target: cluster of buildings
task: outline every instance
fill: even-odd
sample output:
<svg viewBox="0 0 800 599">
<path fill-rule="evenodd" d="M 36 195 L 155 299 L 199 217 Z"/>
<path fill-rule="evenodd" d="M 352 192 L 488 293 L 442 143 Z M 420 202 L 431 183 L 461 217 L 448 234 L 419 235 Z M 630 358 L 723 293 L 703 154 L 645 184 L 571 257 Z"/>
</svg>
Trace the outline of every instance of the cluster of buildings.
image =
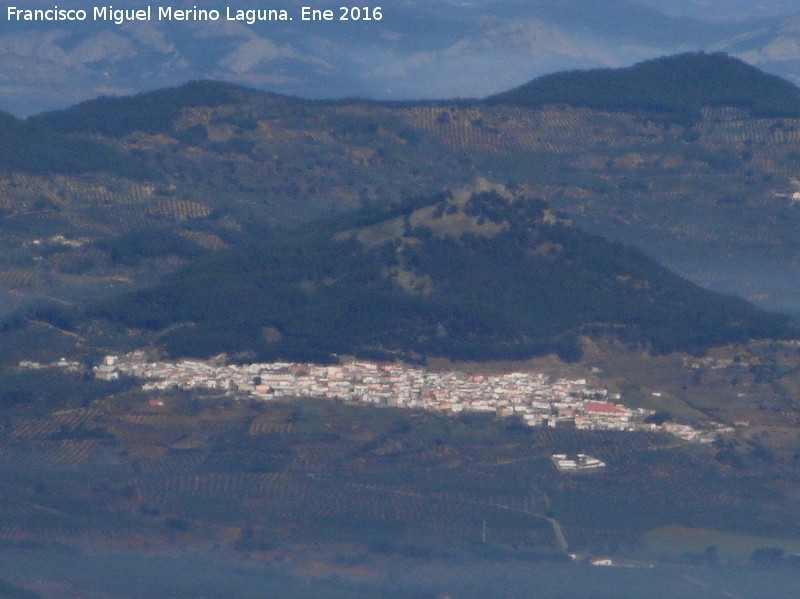
<svg viewBox="0 0 800 599">
<path fill-rule="evenodd" d="M 94 368 L 95 377 L 108 380 L 128 375 L 146 380 L 144 390 L 185 389 L 216 389 L 233 394 L 245 394 L 266 400 L 299 397 L 309 397 L 456 413 L 463 412 L 483 412 L 503 416 L 516 416 L 531 426 L 573 426 L 581 429 L 604 430 L 652 430 L 660 428 L 644 420 L 652 411 L 628 408 L 616 402 L 620 396 L 591 384 L 584 378 L 551 380 L 542 373 L 472 374 L 459 371 L 436 371 L 396 364 L 379 364 L 367 362 L 353 362 L 331 365 L 280 362 L 237 365 L 204 360 L 148 361 L 143 352 L 132 352 L 123 356 L 106 356 L 102 364 Z M 662 427 L 675 427 L 675 434 L 701 442 L 703 433 L 687 426 L 665 423 Z"/>
<path fill-rule="evenodd" d="M 567 472 L 571 473 L 596 471 L 604 468 L 606 464 L 600 460 L 587 454 L 579 453 L 576 458 L 571 458 L 564 454 L 552 454 L 552 460 L 557 469 L 561 472 Z"/>
<path fill-rule="evenodd" d="M 21 360 L 19 363 L 19 368 L 26 370 L 37 370 L 57 368 L 67 372 L 76 373 L 83 372 L 86 368 L 79 362 L 62 357 L 57 360 L 48 363 L 44 363 L 28 360 Z"/>
</svg>

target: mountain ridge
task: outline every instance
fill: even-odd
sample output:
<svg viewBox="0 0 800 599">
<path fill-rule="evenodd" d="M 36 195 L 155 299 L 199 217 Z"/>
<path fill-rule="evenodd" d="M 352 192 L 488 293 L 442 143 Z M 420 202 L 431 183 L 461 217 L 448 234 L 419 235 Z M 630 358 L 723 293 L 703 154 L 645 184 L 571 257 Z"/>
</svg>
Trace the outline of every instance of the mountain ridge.
<svg viewBox="0 0 800 599">
<path fill-rule="evenodd" d="M 536 78 L 520 86 L 481 98 L 462 98 L 427 100 L 373 100 L 354 97 L 334 100 L 317 100 L 269 92 L 233 83 L 208 79 L 190 81 L 181 85 L 119 97 L 103 96 L 82 102 L 66 109 L 33 115 L 24 120 L 3 112 L 0 124 L 25 123 L 35 128 L 69 133 L 92 132 L 118 137 L 138 130 L 148 134 L 167 131 L 182 108 L 202 106 L 213 107 L 247 101 L 258 103 L 262 111 L 292 105 L 292 110 L 305 106 L 333 106 L 355 103 L 379 107 L 502 104 L 539 108 L 551 104 L 561 104 L 598 110 L 639 111 L 681 113 L 695 121 L 703 107 L 729 107 L 745 109 L 758 117 L 800 117 L 800 88 L 778 76 L 769 74 L 723 52 L 688 52 L 644 61 L 629 67 L 563 71 Z M 277 115 L 286 114 L 288 110 L 278 110 Z"/>
<path fill-rule="evenodd" d="M 703 269 L 694 280 L 795 313 L 791 275 L 795 248 L 793 227 L 800 219 L 792 199 L 798 154 L 797 119 L 754 117 L 744 109 L 707 108 L 700 115 L 646 111 L 623 112 L 556 105 L 536 108 L 477 100 L 423 103 L 301 100 L 217 82 L 198 82 L 121 99 L 101 98 L 72 110 L 23 121 L 8 117 L 7 130 L 19 133 L 22 143 L 7 143 L 0 192 L 5 227 L 2 282 L 12 307 L 35 303 L 75 305 L 89 299 L 149 284 L 202 254 L 255 241 L 328 215 L 451 189 L 484 174 L 494 180 L 519 183 L 587 231 L 639 247 L 686 276 Z M 719 285 L 720 263 L 734 271 L 734 283 Z M 776 263 L 777 252 L 787 260 Z"/>
<path fill-rule="evenodd" d="M 378 99 L 446 97 L 494 94 L 537 76 L 574 68 L 615 67 L 685 50 L 725 50 L 796 81 L 796 59 L 790 48 L 798 39 L 789 22 L 790 10 L 771 11 L 773 21 L 752 18 L 744 23 L 711 22 L 687 10 L 680 19 L 663 7 L 636 1 L 617 0 L 600 5 L 582 0 L 521 3 L 491 2 L 399 2 L 385 8 L 380 27 L 360 27 L 357 36 L 347 23 L 306 23 L 298 30 L 299 14 L 291 24 L 269 23 L 142 23 L 124 27 L 102 22 L 83 23 L 72 28 L 0 21 L 0 72 L 8 82 L 5 108 L 19 115 L 56 109 L 103 94 L 128 94 L 205 78 L 241 83 L 280 93 L 317 98 L 335 98 L 355 95 Z M 194 5 L 188 0 L 175 0 L 174 5 L 189 8 Z M 299 1 L 286 3 L 291 14 L 299 8 Z M 113 6 L 118 7 L 134 0 L 121 0 Z"/>
<path fill-rule="evenodd" d="M 231 104 L 252 99 L 261 103 L 279 104 L 283 101 L 290 101 L 296 104 L 306 102 L 300 98 L 292 98 L 221 81 L 207 80 L 196 80 L 173 87 L 138 93 L 134 95 L 121 97 L 101 97 L 83 102 L 63 110 L 34 115 L 25 120 L 32 126 L 62 132 L 94 132 L 116 137 L 138 130 L 147 133 L 159 133 L 170 128 L 181 110 L 188 107 L 203 106 L 214 107 L 224 104 Z"/>
<path fill-rule="evenodd" d="M 536 108 L 548 104 L 566 104 L 596 109 L 661 111 L 687 113 L 697 117 L 701 108 L 708 106 L 726 106 L 750 110 L 755 116 L 786 117 L 800 117 L 800 88 L 777 76 L 764 73 L 742 61 L 720 52 L 708 54 L 700 52 L 653 59 L 625 68 L 566 72 L 543 76 L 512 90 L 486 98 L 488 102 L 517 104 Z"/>
<path fill-rule="evenodd" d="M 706 348 L 714 344 L 791 334 L 795 327 L 787 318 L 760 312 L 743 301 L 704 291 L 664 269 L 637 251 L 585 233 L 554 213 L 543 201 L 510 192 L 505 187 L 478 181 L 473 188 L 448 194 L 426 203 L 419 200 L 387 219 L 375 211 L 360 212 L 277 238 L 255 247 L 197 261 L 156 287 L 98 305 L 89 313 L 132 327 L 168 331 L 159 337 L 174 355 L 256 352 L 262 359 L 328 360 L 337 353 L 367 357 L 400 355 L 410 359 L 438 356 L 461 359 L 520 359 L 554 351 L 567 360 L 580 357 L 579 334 L 611 334 L 659 353 Z M 359 224 L 342 228 L 342 219 Z"/>
</svg>

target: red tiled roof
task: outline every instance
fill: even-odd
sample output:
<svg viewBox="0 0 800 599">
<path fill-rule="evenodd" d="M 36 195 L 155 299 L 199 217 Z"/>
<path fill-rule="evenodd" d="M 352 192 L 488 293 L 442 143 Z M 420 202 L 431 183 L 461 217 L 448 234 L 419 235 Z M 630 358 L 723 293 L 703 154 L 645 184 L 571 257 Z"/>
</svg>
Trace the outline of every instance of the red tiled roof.
<svg viewBox="0 0 800 599">
<path fill-rule="evenodd" d="M 625 408 L 617 405 L 606 402 L 589 401 L 585 403 L 585 412 L 590 413 L 596 413 L 619 414 L 625 413 Z"/>
</svg>

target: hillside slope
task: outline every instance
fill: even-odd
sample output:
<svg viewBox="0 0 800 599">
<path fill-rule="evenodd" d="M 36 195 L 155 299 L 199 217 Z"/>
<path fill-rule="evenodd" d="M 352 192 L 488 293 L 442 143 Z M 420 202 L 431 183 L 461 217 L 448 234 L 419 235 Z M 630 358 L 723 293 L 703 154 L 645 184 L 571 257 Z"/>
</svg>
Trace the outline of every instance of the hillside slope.
<svg viewBox="0 0 800 599">
<path fill-rule="evenodd" d="M 174 355 L 208 355 L 219 352 L 254 352 L 262 357 L 325 360 L 338 353 L 366 356 L 445 356 L 464 359 L 521 358 L 553 351 L 570 360 L 579 357 L 578 334 L 613 335 L 659 352 L 681 349 L 701 349 L 712 344 L 789 334 L 793 329 L 787 318 L 760 312 L 742 300 L 707 292 L 676 276 L 638 252 L 585 233 L 554 213 L 543 201 L 510 193 L 506 188 L 478 180 L 474 188 L 387 209 L 357 212 L 342 222 L 328 222 L 259 246 L 199 260 L 156 287 L 97 306 L 93 312 L 129 326 L 158 330 L 174 327 L 161 338 Z"/>
<path fill-rule="evenodd" d="M 489 97 L 490 102 L 516 104 L 531 107 L 538 107 L 550 104 L 565 104 L 604 110 L 623 110 L 666 111 L 698 118 L 703 107 L 720 106 L 744 108 L 759 116 L 780 117 L 800 117 L 800 89 L 778 76 L 767 74 L 737 59 L 722 53 L 701 53 L 683 54 L 646 61 L 627 68 L 563 72 L 543 76 L 515 89 Z"/>
<path fill-rule="evenodd" d="M 65 111 L 21 121 L 8 116 L 0 121 L 0 212 L 0 297 L 0 318 L 19 307 L 42 302 L 72 305 L 149 284 L 203 253 L 253 242 L 332 214 L 458 187 L 480 176 L 521 185 L 529 195 L 543 198 L 586 230 L 641 249 L 680 274 L 707 287 L 744 297 L 764 307 L 800 314 L 800 250 L 795 233 L 800 225 L 797 173 L 800 150 L 800 118 L 756 116 L 748 106 L 751 80 L 764 91 L 760 106 L 789 105 L 798 91 L 785 82 L 780 85 L 732 59 L 715 55 L 686 55 L 659 61 L 624 75 L 641 88 L 660 89 L 681 72 L 678 64 L 697 63 L 697 80 L 712 87 L 719 73 L 745 68 L 743 84 L 723 98 L 730 106 L 697 106 L 697 97 L 687 96 L 687 112 L 588 108 L 563 104 L 537 107 L 495 101 L 395 103 L 353 101 L 314 102 L 208 81 L 122 98 L 100 98 Z"/>
</svg>

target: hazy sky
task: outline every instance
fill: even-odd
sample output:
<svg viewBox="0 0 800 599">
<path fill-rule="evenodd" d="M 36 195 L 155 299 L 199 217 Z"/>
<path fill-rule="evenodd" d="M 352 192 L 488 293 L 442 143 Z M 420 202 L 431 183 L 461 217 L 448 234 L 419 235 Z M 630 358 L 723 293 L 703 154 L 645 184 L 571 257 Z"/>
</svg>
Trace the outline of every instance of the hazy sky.
<svg viewBox="0 0 800 599">
<path fill-rule="evenodd" d="M 381 0 L 381 20 L 339 21 L 339 0 L 318 0 L 313 6 L 334 8 L 334 21 L 322 23 L 301 22 L 300 9 L 308 0 L 278 0 L 270 3 L 227 0 L 118 0 L 110 3 L 97 0 L 17 0 L 19 8 L 85 8 L 91 16 L 84 22 L 10 22 L 6 4 L 0 12 L 0 108 L 21 115 L 57 108 L 100 95 L 120 95 L 204 78 L 224 80 L 282 93 L 321 98 L 356 96 L 384 99 L 480 97 L 519 85 L 539 75 L 564 69 L 625 66 L 660 55 L 699 50 L 723 50 L 797 82 L 800 71 L 800 7 L 795 0 L 774 0 L 758 4 L 737 0 Z M 216 22 L 166 22 L 155 19 L 118 24 L 91 19 L 94 6 L 125 8 L 145 5 L 218 9 L 221 16 Z M 263 7 L 285 8 L 294 20 L 289 23 L 228 21 L 226 9 Z"/>
</svg>

